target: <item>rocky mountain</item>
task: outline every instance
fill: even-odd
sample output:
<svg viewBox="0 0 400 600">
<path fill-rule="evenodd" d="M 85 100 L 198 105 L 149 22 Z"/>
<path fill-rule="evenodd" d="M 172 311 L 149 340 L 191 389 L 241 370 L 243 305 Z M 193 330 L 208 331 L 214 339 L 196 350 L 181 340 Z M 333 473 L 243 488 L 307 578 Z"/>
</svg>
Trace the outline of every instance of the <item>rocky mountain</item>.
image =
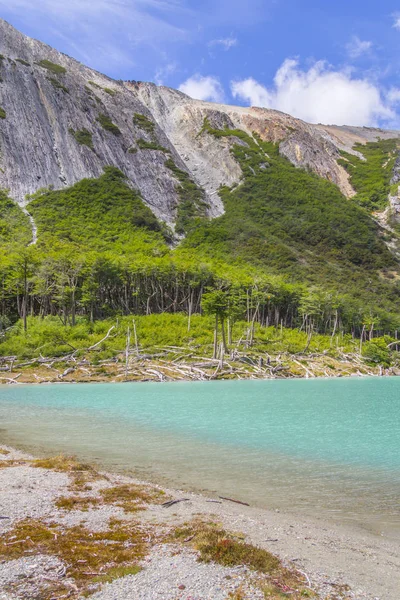
<svg viewBox="0 0 400 600">
<path fill-rule="evenodd" d="M 116 166 L 124 172 L 133 187 L 139 190 L 144 201 L 158 218 L 173 226 L 180 201 L 177 173 L 186 173 L 203 192 L 207 216 L 215 217 L 225 211 L 218 191 L 221 185 L 234 185 L 241 180 L 242 170 L 230 151 L 237 138 L 211 136 L 203 126 L 206 120 L 215 128 L 239 129 L 250 134 L 257 133 L 262 140 L 278 143 L 280 153 L 297 166 L 309 169 L 336 184 L 347 197 L 355 195 L 347 171 L 338 162 L 341 150 L 357 154 L 353 149 L 354 144 L 400 136 L 400 132 L 377 129 L 312 125 L 274 110 L 228 106 L 197 101 L 176 90 L 136 81 L 115 81 L 38 41 L 28 38 L 4 21 L 0 19 L 0 188 L 9 189 L 10 196 L 22 206 L 26 205 L 26 196 L 49 186 L 59 189 L 70 186 L 84 178 L 98 177 L 106 164 Z"/>
</svg>

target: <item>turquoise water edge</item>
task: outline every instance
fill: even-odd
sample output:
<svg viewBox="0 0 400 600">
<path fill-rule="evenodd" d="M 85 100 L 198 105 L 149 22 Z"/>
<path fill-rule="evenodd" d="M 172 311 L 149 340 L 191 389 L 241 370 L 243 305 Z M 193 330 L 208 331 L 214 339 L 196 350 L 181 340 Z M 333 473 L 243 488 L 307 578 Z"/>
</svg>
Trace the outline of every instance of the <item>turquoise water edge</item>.
<svg viewBox="0 0 400 600">
<path fill-rule="evenodd" d="M 72 453 L 114 469 L 133 472 L 144 478 L 223 495 L 230 495 L 256 506 L 288 510 L 351 522 L 392 537 L 400 536 L 400 379 L 394 378 L 306 380 L 99 384 L 71 384 L 40 386 L 14 386 L 0 388 L 0 442 L 22 446 L 39 453 L 60 452 Z"/>
</svg>

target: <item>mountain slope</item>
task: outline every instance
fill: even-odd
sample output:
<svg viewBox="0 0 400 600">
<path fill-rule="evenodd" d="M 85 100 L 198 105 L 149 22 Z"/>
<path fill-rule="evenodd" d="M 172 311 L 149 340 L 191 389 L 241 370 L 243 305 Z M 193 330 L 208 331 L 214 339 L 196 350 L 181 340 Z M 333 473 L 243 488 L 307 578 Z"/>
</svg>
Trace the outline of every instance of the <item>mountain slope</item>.
<svg viewBox="0 0 400 600">
<path fill-rule="evenodd" d="M 177 91 L 149 83 L 113 81 L 45 45 L 23 35 L 0 20 L 0 315 L 0 332 L 21 317 L 26 329 L 28 314 L 57 317 L 74 326 L 79 315 L 92 321 L 118 315 L 184 312 L 190 315 L 203 312 L 216 316 L 220 324 L 244 319 L 253 324 L 298 327 L 307 331 L 370 337 L 400 329 L 398 233 L 385 221 L 387 210 L 379 215 L 368 211 L 385 208 L 398 192 L 399 132 L 362 128 L 311 125 L 277 111 L 219 105 L 194 100 Z M 37 238 L 28 234 L 32 222 L 37 229 Z"/>
<path fill-rule="evenodd" d="M 218 194 L 219 186 L 237 184 L 241 177 L 241 169 L 230 153 L 231 140 L 198 137 L 205 118 L 211 119 L 214 125 L 258 133 L 263 140 L 279 143 L 281 153 L 297 166 L 306 167 L 336 184 L 346 196 L 351 197 L 354 193 L 345 170 L 338 162 L 342 149 L 352 152 L 353 143 L 399 136 L 399 132 L 355 128 L 314 126 L 279 112 L 265 109 L 224 106 L 194 100 L 177 91 L 147 83 L 114 81 L 40 42 L 26 37 L 4 21 L 0 19 L 0 104 L 6 118 L 0 119 L 0 187 L 9 189 L 12 197 L 23 205 L 26 195 L 36 192 L 38 188 L 52 186 L 57 189 L 69 186 L 86 177 L 99 177 L 105 165 L 113 165 L 122 170 L 156 216 L 171 225 L 176 219 L 180 198 L 177 192 L 178 180 L 164 164 L 169 156 L 178 168 L 188 173 L 192 180 L 205 190 L 206 213 L 213 218 L 223 213 L 223 205 Z"/>
</svg>

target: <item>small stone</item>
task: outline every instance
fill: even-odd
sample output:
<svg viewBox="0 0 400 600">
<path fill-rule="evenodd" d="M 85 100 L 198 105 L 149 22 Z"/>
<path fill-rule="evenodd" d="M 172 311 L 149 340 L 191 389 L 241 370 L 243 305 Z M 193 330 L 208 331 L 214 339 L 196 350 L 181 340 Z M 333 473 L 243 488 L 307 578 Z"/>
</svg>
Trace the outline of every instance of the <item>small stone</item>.
<svg viewBox="0 0 400 600">
<path fill-rule="evenodd" d="M 186 589 L 186 586 L 183 584 L 182 584 L 178 586 L 178 589 L 182 590 Z"/>
</svg>

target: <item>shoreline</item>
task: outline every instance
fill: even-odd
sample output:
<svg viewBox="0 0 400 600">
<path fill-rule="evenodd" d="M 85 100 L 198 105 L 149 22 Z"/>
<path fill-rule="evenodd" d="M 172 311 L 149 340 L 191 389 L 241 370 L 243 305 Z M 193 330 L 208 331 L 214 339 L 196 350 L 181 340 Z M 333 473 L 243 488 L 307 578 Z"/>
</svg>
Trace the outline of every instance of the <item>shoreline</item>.
<svg viewBox="0 0 400 600">
<path fill-rule="evenodd" d="M 130 483 L 142 485 L 149 489 L 162 488 L 168 498 L 182 501 L 167 509 L 159 506 L 151 506 L 139 515 L 142 525 L 155 523 L 158 530 L 182 524 L 197 518 L 218 520 L 228 530 L 242 533 L 247 542 L 267 550 L 280 558 L 285 564 L 306 574 L 313 590 L 317 590 L 317 598 L 348 598 L 360 600 L 397 600 L 400 588 L 400 563 L 398 543 L 349 524 L 338 524 L 302 515 L 252 507 L 198 493 L 172 489 L 111 472 L 106 475 L 107 479 L 119 485 Z M 11 519 L 0 520 L 0 530 L 2 534 L 21 518 L 42 512 L 42 518 L 55 518 L 65 523 L 85 521 L 95 528 L 105 518 L 103 509 L 94 509 L 55 512 L 54 499 L 65 493 L 65 483 L 45 486 L 56 474 L 50 469 L 35 469 L 27 463 L 0 469 L 0 502 L 2 517 L 8 506 L 15 516 Z M 32 457 L 20 451 L 0 446 L 6 454 L 0 453 L 1 467 L 5 460 L 30 461 Z M 247 573 L 242 582 L 247 591 L 243 598 L 258 598 L 256 591 L 252 591 L 251 576 Z M 159 560 L 163 564 L 167 545 L 155 549 L 155 565 Z M 108 585 L 99 593 L 99 598 L 106 600 L 121 597 L 107 593 Z M 109 589 L 130 583 L 132 577 L 119 579 L 110 585 Z M 188 598 L 188 595 L 171 595 L 171 598 Z M 151 595 L 140 596 L 136 590 L 137 598 L 153 598 Z M 145 564 L 142 573 L 151 568 Z M 210 596 L 192 596 L 197 599 Z M 177 590 L 173 589 L 170 594 L 176 594 Z M 186 546 L 183 551 L 185 557 L 187 552 Z M 19 489 L 17 497 L 13 491 Z M 47 506 L 38 508 L 35 504 Z"/>
<path fill-rule="evenodd" d="M 284 354 L 272 357 L 270 364 L 265 363 L 265 358 L 261 354 L 252 356 L 246 363 L 229 360 L 221 361 L 210 359 L 203 363 L 187 361 L 183 363 L 172 360 L 158 360 L 152 357 L 142 357 L 131 359 L 128 369 L 123 360 L 103 361 L 99 363 L 79 362 L 75 360 L 59 358 L 37 360 L 30 363 L 7 362 L 5 358 L 0 358 L 0 385 L 72 383 L 101 383 L 201 381 L 315 379 L 382 377 L 400 377 L 400 369 L 396 367 L 371 366 L 359 361 L 333 359 L 330 355 L 323 354 L 312 357 Z"/>
</svg>

